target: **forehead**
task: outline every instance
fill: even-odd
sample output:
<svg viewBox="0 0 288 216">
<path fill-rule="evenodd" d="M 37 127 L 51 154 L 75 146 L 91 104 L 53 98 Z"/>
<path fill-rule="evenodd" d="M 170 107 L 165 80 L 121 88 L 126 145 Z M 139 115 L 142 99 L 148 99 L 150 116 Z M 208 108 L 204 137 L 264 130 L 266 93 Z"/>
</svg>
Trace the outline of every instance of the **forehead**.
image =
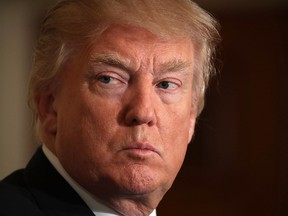
<svg viewBox="0 0 288 216">
<path fill-rule="evenodd" d="M 91 55 L 91 59 L 92 58 L 98 55 L 106 54 L 113 55 L 123 58 L 125 58 L 129 61 L 141 61 L 145 59 L 148 59 L 159 62 L 165 61 L 169 59 L 179 60 L 193 62 L 194 54 L 194 48 L 193 44 L 191 40 L 187 38 L 179 38 L 175 37 L 163 38 L 157 36 L 144 28 L 128 26 L 112 26 L 102 33 L 102 34 L 93 44 Z"/>
</svg>

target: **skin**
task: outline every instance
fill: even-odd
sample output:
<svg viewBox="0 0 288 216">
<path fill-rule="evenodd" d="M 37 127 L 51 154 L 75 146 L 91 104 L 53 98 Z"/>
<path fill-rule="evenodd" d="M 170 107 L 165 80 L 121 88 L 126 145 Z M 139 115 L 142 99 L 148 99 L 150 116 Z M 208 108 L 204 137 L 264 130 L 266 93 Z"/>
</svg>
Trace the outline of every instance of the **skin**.
<svg viewBox="0 0 288 216">
<path fill-rule="evenodd" d="M 52 152 L 56 155 L 67 172 L 83 187 L 116 211 L 123 215 L 149 215 L 156 207 L 173 182 L 183 162 L 188 144 L 193 136 L 197 110 L 192 105 L 193 93 L 192 89 L 194 58 L 194 50 L 192 42 L 188 39 L 168 40 L 161 39 L 144 29 L 133 27 L 113 26 L 104 32 L 94 43 L 88 66 L 76 55 L 71 59 L 58 78 L 57 85 L 51 85 L 49 89 L 36 97 L 37 106 L 41 132 L 43 141 Z"/>
</svg>

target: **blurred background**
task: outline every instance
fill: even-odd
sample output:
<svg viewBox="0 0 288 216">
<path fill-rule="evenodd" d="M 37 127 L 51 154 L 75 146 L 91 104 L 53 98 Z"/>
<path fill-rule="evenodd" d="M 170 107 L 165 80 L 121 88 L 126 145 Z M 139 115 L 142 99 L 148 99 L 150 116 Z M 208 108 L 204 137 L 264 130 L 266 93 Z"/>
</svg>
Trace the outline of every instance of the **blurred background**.
<svg viewBox="0 0 288 216">
<path fill-rule="evenodd" d="M 212 82 L 208 90 L 206 106 L 198 121 L 194 140 L 189 146 L 185 162 L 172 188 L 161 203 L 158 209 L 158 216 L 176 215 L 189 216 L 195 215 L 200 216 L 281 216 L 288 215 L 288 71 L 288 0 L 196 0 L 198 4 L 213 14 L 219 21 L 221 25 L 221 34 L 223 38 L 219 55 L 221 62 L 221 72 Z M 31 67 L 32 53 L 37 36 L 40 22 L 46 9 L 53 5 L 53 0 L 38 0 L 6 1 L 0 0 L 0 142 L 0 180 L 12 171 L 25 165 L 37 147 L 33 133 L 32 115 L 26 103 L 26 95 L 29 71 Z"/>
</svg>

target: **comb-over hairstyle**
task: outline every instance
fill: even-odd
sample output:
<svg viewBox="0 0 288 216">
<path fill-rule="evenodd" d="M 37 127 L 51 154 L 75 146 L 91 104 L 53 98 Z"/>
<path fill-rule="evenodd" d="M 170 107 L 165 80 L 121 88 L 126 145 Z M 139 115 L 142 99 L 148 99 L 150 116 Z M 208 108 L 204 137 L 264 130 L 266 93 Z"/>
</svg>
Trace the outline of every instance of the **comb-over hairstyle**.
<svg viewBox="0 0 288 216">
<path fill-rule="evenodd" d="M 29 93 L 29 104 L 36 114 L 34 98 L 57 80 L 57 76 L 63 67 L 72 56 L 77 53 L 86 51 L 87 58 L 89 55 L 89 49 L 97 37 L 112 25 L 127 25 L 144 28 L 156 35 L 164 39 L 175 39 L 188 38 L 192 40 L 195 50 L 194 84 L 194 101 L 199 115 L 204 105 L 204 96 L 210 77 L 214 74 L 213 59 L 215 53 L 215 49 L 220 39 L 217 28 L 218 24 L 209 14 L 192 1 L 188 0 L 64 0 L 57 3 L 47 14 L 43 22 L 38 43 L 36 47 L 33 67 L 30 80 Z"/>
</svg>

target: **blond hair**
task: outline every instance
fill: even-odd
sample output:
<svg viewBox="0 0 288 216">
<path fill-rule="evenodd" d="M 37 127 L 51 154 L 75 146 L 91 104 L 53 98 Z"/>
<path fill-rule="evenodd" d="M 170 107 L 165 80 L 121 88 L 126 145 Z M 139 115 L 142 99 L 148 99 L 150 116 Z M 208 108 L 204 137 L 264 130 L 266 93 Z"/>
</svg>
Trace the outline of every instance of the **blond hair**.
<svg viewBox="0 0 288 216">
<path fill-rule="evenodd" d="M 39 40 L 35 51 L 34 62 L 30 80 L 29 93 L 28 102 L 36 114 L 34 98 L 52 84 L 61 70 L 73 53 L 78 52 L 88 47 L 99 35 L 113 24 L 130 25 L 145 28 L 160 37 L 169 38 L 190 38 L 195 46 L 196 66 L 194 73 L 194 85 L 195 96 L 194 100 L 197 105 L 198 115 L 204 107 L 204 96 L 210 77 L 214 74 L 213 59 L 216 46 L 220 38 L 217 28 L 217 22 L 206 12 L 190 0 L 64 0 L 55 5 L 48 13 L 43 22 Z"/>
</svg>

